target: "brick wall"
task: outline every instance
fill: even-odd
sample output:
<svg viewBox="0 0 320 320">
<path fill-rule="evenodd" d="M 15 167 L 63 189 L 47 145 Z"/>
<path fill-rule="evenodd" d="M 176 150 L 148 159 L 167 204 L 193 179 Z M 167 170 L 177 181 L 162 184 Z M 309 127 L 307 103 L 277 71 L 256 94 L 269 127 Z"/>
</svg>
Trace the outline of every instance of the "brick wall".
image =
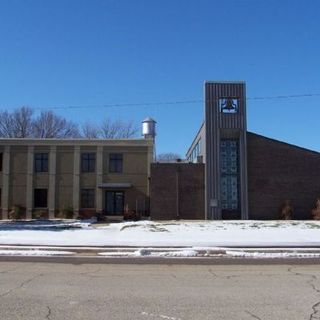
<svg viewBox="0 0 320 320">
<path fill-rule="evenodd" d="M 249 209 L 249 219 L 280 219 L 280 208 L 286 199 L 291 200 L 294 208 L 294 219 L 311 219 L 311 210 L 315 204 L 316 198 L 320 196 L 320 153 L 315 152 L 248 132 L 247 136 L 248 160 L 248 187 Z M 151 183 L 150 187 L 151 205 L 151 219 L 174 219 L 178 217 L 182 219 L 205 219 L 204 198 L 204 164 L 193 164 L 185 163 L 165 164 L 151 164 Z M 225 213 L 222 218 L 240 219 L 239 215 Z M 177 194 L 177 176 L 178 180 L 178 192 Z"/>
<path fill-rule="evenodd" d="M 320 153 L 315 152 L 261 136 L 253 133 L 247 133 L 248 163 L 248 186 L 249 208 L 249 219 L 276 219 L 280 217 L 280 209 L 283 203 L 287 199 L 291 199 L 293 206 L 295 219 L 307 219 L 311 218 L 310 212 L 315 203 L 316 198 L 320 195 Z"/>
<path fill-rule="evenodd" d="M 151 165 L 150 192 L 150 211 L 151 219 L 157 220 L 164 219 L 204 219 L 205 210 L 204 207 L 204 164 L 176 163 L 156 163 Z"/>
</svg>

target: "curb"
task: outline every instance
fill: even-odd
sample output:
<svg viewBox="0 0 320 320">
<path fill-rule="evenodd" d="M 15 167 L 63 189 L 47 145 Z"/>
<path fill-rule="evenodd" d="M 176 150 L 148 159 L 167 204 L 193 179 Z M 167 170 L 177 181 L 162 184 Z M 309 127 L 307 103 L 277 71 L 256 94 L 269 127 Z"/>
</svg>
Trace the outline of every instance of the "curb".
<svg viewBox="0 0 320 320">
<path fill-rule="evenodd" d="M 49 256 L 40 257 L 16 256 L 0 256 L 0 262 L 44 263 L 55 263 L 79 265 L 84 264 L 103 264 L 118 265 L 122 264 L 148 265 L 320 265 L 320 258 L 308 258 L 302 259 L 298 258 L 266 258 L 262 259 L 252 258 L 234 258 L 236 257 L 206 258 L 195 257 L 189 258 L 182 258 L 136 257 L 135 258 L 129 257 L 124 258 L 118 257 L 119 258 L 101 257 L 97 256 L 93 257 L 83 256 L 61 256 L 57 257 Z"/>
<path fill-rule="evenodd" d="M 320 248 L 260 248 L 208 247 L 201 248 L 195 247 L 90 247 L 46 246 L 24 246 L 2 245 L 0 248 L 0 257 L 31 257 L 40 258 L 54 256 L 55 258 L 60 257 L 80 257 L 106 259 L 132 259 L 136 258 L 141 259 L 157 259 L 162 258 L 167 259 L 171 258 L 176 259 L 202 259 L 206 258 L 213 259 L 229 258 L 262 259 L 264 260 L 268 258 L 277 259 L 291 258 L 310 259 L 320 259 Z"/>
</svg>

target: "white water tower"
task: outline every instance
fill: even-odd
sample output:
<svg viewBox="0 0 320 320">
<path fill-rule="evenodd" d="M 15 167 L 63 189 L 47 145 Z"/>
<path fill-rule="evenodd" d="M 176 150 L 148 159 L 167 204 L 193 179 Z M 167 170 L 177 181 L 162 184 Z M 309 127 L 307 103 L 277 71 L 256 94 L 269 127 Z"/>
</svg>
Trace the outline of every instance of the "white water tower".
<svg viewBox="0 0 320 320">
<path fill-rule="evenodd" d="M 143 135 L 145 139 L 151 139 L 155 140 L 156 132 L 156 121 L 150 117 L 148 117 L 142 121 L 142 135 Z"/>
</svg>

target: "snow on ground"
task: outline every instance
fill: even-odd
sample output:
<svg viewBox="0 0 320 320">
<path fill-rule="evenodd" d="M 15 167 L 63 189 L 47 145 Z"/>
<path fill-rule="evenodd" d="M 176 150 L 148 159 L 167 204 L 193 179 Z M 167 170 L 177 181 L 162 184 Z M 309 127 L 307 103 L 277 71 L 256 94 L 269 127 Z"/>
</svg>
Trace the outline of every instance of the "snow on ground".
<svg viewBox="0 0 320 320">
<path fill-rule="evenodd" d="M 22 230 L 54 231 L 59 231 L 69 229 L 82 228 L 87 227 L 93 222 L 90 220 L 79 221 L 77 220 L 28 220 L 24 221 L 0 221 L 0 230 L 3 231 L 11 231 L 9 230 L 15 231 L 19 230 L 24 231 Z"/>
<path fill-rule="evenodd" d="M 254 258 L 313 258 L 320 258 L 320 252 L 300 252 L 296 251 L 290 252 L 267 252 L 255 251 L 251 252 L 240 250 L 226 250 L 224 254 L 209 255 L 198 252 L 200 251 L 189 249 L 191 250 L 174 250 L 152 251 L 147 251 L 143 249 L 140 249 L 132 252 L 128 251 L 120 252 L 101 252 L 97 254 L 99 255 L 107 257 L 166 257 L 170 258 L 175 257 L 175 258 L 196 257 L 231 257 Z"/>
<path fill-rule="evenodd" d="M 55 256 L 59 255 L 60 256 L 71 255 L 75 254 L 74 252 L 64 251 L 58 251 L 40 250 L 0 250 L 0 256 Z"/>
<path fill-rule="evenodd" d="M 33 223 L 32 227 L 25 227 L 23 223 L 0 223 L 0 245 L 34 245 L 57 246 L 126 246 L 153 247 L 157 246 L 164 247 L 249 247 L 257 247 L 262 246 L 266 247 L 279 246 L 287 247 L 320 246 L 320 221 L 168 221 L 164 222 L 140 221 L 134 222 L 113 223 L 104 226 L 92 225 L 87 222 L 75 222 L 69 223 L 61 222 L 49 225 L 44 223 L 40 224 Z"/>
<path fill-rule="evenodd" d="M 132 252 L 127 251 L 123 252 L 104 252 L 98 253 L 99 255 L 109 257 L 161 257 L 195 257 L 199 256 L 199 252 L 196 250 L 173 250 L 153 251 L 145 249 L 140 249 Z"/>
<path fill-rule="evenodd" d="M 297 252 L 247 252 L 239 250 L 240 251 L 227 250 L 226 252 L 226 256 L 236 257 L 253 258 L 318 258 L 320 257 L 320 253 Z"/>
</svg>

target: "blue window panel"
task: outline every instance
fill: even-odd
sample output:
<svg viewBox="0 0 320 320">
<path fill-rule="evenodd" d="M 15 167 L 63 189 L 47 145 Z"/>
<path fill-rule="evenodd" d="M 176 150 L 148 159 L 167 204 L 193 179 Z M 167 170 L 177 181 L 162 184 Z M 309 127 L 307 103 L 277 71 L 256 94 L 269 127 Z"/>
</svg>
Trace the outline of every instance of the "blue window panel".
<svg viewBox="0 0 320 320">
<path fill-rule="evenodd" d="M 222 176 L 221 179 L 221 205 L 222 209 L 229 209 L 234 210 L 238 209 L 238 189 L 237 176 L 228 175 L 226 176 Z"/>
<path fill-rule="evenodd" d="M 239 206 L 238 193 L 238 140 L 222 140 L 220 144 L 220 159 L 221 181 L 221 205 L 222 209 L 233 210 L 237 210 Z"/>
</svg>

